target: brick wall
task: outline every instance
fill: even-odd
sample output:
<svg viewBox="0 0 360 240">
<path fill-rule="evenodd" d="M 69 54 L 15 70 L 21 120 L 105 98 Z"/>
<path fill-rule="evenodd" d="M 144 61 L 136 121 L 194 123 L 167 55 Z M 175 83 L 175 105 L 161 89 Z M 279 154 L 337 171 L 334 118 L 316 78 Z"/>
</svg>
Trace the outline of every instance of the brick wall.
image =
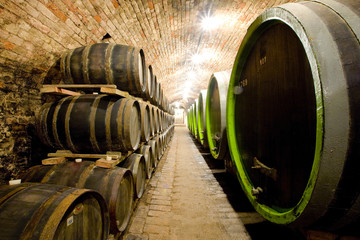
<svg viewBox="0 0 360 240">
<path fill-rule="evenodd" d="M 187 64 L 190 57 L 197 49 L 201 32 L 200 19 L 208 11 L 210 1 L 192 0 L 108 0 L 78 0 L 2 0 L 0 4 L 0 149 L 0 182 L 8 180 L 29 164 L 35 163 L 49 150 L 40 145 L 34 133 L 34 114 L 41 104 L 38 89 L 51 68 L 62 53 L 69 49 L 102 41 L 103 36 L 108 33 L 111 37 L 105 41 L 136 46 L 144 49 L 147 63 L 151 64 L 170 101 L 180 100 L 181 96 L 182 84 L 186 79 Z M 210 48 L 216 57 L 202 66 L 201 71 L 189 97 L 196 98 L 200 90 L 205 88 L 212 72 L 231 68 L 237 50 L 248 25 L 259 14 L 266 8 L 285 2 L 287 0 L 246 0 L 232 1 L 214 0 L 212 13 L 232 16 L 235 24 L 231 27 L 204 34 L 199 46 L 201 48 Z"/>
</svg>

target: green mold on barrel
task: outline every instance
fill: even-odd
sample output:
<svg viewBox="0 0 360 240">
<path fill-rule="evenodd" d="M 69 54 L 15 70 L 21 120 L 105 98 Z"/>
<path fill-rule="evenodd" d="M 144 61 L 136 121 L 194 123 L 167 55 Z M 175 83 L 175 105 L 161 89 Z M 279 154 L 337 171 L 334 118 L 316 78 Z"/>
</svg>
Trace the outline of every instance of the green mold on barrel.
<svg viewBox="0 0 360 240">
<path fill-rule="evenodd" d="M 227 131 L 230 154 L 236 166 L 238 178 L 244 191 L 256 210 L 269 221 L 279 224 L 288 224 L 298 227 L 310 226 L 317 229 L 335 230 L 359 222 L 360 208 L 360 185 L 353 182 L 359 180 L 358 170 L 360 166 L 360 55 L 359 41 L 360 2 L 348 0 L 343 3 L 331 0 L 291 3 L 268 9 L 253 22 L 242 42 L 235 60 L 228 91 L 227 106 Z"/>
</svg>

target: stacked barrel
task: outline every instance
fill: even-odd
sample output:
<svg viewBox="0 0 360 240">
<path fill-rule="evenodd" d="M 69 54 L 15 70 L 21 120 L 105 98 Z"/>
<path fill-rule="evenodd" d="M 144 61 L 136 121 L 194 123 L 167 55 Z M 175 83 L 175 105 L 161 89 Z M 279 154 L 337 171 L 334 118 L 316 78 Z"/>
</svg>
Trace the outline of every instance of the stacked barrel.
<svg viewBox="0 0 360 240">
<path fill-rule="evenodd" d="M 254 207 L 263 217 L 272 222 L 298 228 L 304 228 L 341 233 L 350 230 L 358 232 L 360 221 L 360 187 L 358 174 L 360 153 L 360 31 L 360 2 L 355 0 L 344 1 L 319 0 L 291 3 L 268 9 L 255 20 L 249 28 L 242 42 L 235 60 L 227 92 L 227 99 L 215 94 L 210 97 L 212 92 L 221 93 L 221 88 L 210 83 L 208 89 L 206 107 L 206 125 L 209 147 L 214 158 L 223 156 L 222 145 L 227 139 L 231 162 L 235 167 L 235 172 L 244 192 Z M 194 136 L 195 128 L 201 131 L 200 112 L 195 117 L 193 109 L 199 109 L 200 100 L 188 110 L 188 126 Z"/>
<path fill-rule="evenodd" d="M 134 205 L 134 200 L 141 197 L 145 188 L 145 180 L 150 178 L 171 139 L 174 129 L 174 117 L 168 101 L 150 65 L 146 65 L 144 52 L 137 48 L 115 44 L 100 43 L 74 49 L 61 56 L 60 69 L 65 84 L 116 85 L 117 89 L 128 92 L 129 97 L 103 94 L 83 94 L 65 97 L 53 102 L 45 103 L 37 114 L 36 126 L 39 137 L 44 144 L 58 150 L 69 150 L 73 153 L 84 154 L 107 154 L 107 152 L 118 152 L 128 157 L 117 166 L 110 169 L 98 167 L 93 161 L 71 161 L 55 165 L 44 165 L 34 166 L 22 173 L 21 178 L 23 182 L 33 182 L 42 184 L 23 183 L 14 187 L 5 186 L 0 188 L 0 208 L 9 207 L 9 211 L 17 206 L 36 215 L 33 217 L 27 214 L 23 215 L 17 227 L 0 233 L 0 238 L 13 239 L 29 236 L 35 237 L 83 239 L 107 239 L 109 232 L 117 237 L 124 231 L 128 224 Z M 20 205 L 26 197 L 41 195 L 40 200 L 28 209 Z M 3 227 L 13 222 L 6 220 L 6 211 L 0 211 L 0 220 Z M 62 199 L 72 199 L 64 201 L 64 206 L 52 207 L 52 203 L 60 204 Z M 42 225 L 46 227 L 40 231 L 36 229 Z M 59 212 L 65 213 L 52 217 Z M 88 226 L 80 222 L 93 224 Z M 46 223 L 53 228 L 48 229 Z M 71 225 L 71 229 L 65 227 Z"/>
<path fill-rule="evenodd" d="M 226 103 L 228 88 L 230 77 L 230 71 L 223 71 L 212 74 L 209 81 L 208 89 L 201 91 L 198 98 L 188 111 L 188 125 L 189 129 L 195 138 L 204 148 L 209 150 L 212 155 L 215 159 L 224 160 L 229 157 L 226 132 Z"/>
</svg>

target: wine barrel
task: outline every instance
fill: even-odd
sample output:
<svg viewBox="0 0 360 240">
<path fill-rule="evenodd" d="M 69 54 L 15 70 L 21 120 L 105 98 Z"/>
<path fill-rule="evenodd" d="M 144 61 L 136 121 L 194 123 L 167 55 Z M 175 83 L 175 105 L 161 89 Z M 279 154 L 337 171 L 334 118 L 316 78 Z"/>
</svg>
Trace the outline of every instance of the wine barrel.
<svg viewBox="0 0 360 240">
<path fill-rule="evenodd" d="M 152 67 L 153 66 L 149 65 L 148 66 L 146 69 L 146 86 L 145 91 L 143 95 L 143 98 L 147 100 L 147 101 L 151 101 L 151 99 L 153 95 L 153 86 L 154 82 L 153 75 Z"/>
<path fill-rule="evenodd" d="M 161 96 L 161 84 L 158 80 L 157 82 L 156 93 L 156 100 L 157 98 L 156 102 L 156 106 L 160 107 L 159 106 L 159 105 L 161 98 L 160 100 Z"/>
<path fill-rule="evenodd" d="M 206 110 L 206 126 L 207 136 L 209 147 L 211 153 L 214 158 L 222 160 L 225 156 L 228 150 L 226 131 L 226 101 L 228 88 L 230 77 L 229 71 L 223 71 L 212 74 L 209 83 L 207 91 Z"/>
<path fill-rule="evenodd" d="M 199 95 L 198 102 L 198 133 L 200 141 L 200 142 L 204 148 L 208 148 L 208 143 L 206 129 L 206 104 L 207 90 L 202 90 Z"/>
<path fill-rule="evenodd" d="M 150 136 L 152 136 L 156 133 L 156 129 L 155 114 L 155 110 L 153 106 L 154 105 L 148 104 L 149 108 L 150 118 Z"/>
<path fill-rule="evenodd" d="M 161 132 L 161 126 L 160 122 L 161 118 L 160 113 L 160 109 L 156 107 L 154 107 L 155 115 L 155 121 L 156 131 L 157 133 Z"/>
<path fill-rule="evenodd" d="M 194 108 L 193 117 L 194 115 L 193 123 L 194 121 L 194 136 L 197 140 L 199 139 L 198 130 L 198 99 L 195 99 Z"/>
<path fill-rule="evenodd" d="M 32 184 L 26 183 L 10 186 L 4 185 L 0 187 L 0 239 L 14 240 L 21 239 L 98 239 L 107 240 L 109 231 L 109 213 L 105 202 L 102 196 L 98 193 L 94 191 L 86 189 L 80 189 L 54 185 L 42 184 Z"/>
<path fill-rule="evenodd" d="M 141 122 L 141 140 L 142 142 L 146 142 L 149 140 L 150 136 L 150 126 L 151 122 L 150 117 L 150 112 L 149 107 L 147 103 L 141 102 L 140 104 Z"/>
<path fill-rule="evenodd" d="M 119 90 L 127 91 L 133 95 L 140 96 L 145 92 L 146 84 L 146 73 L 145 56 L 143 50 L 138 48 L 117 44 L 101 43 L 98 43 L 82 47 L 71 50 L 62 56 L 60 62 L 60 70 L 63 76 L 63 82 L 70 84 L 115 84 Z"/>
<path fill-rule="evenodd" d="M 41 109 L 37 117 L 36 124 L 38 134 L 43 143 L 57 149 L 67 149 L 77 153 L 104 153 L 107 151 L 128 151 L 137 149 L 140 141 L 140 128 L 141 130 L 139 102 L 126 98 L 116 98 L 105 95 L 99 95 L 85 94 L 78 96 L 69 96 L 50 104 L 44 104 Z"/>
<path fill-rule="evenodd" d="M 149 179 L 151 178 L 154 167 L 154 160 L 152 152 L 152 149 L 150 145 L 143 145 L 142 148 L 141 146 L 137 152 L 138 153 L 142 155 L 143 155 L 145 162 L 146 178 Z"/>
<path fill-rule="evenodd" d="M 162 156 L 162 147 L 160 138 L 160 134 L 158 134 L 155 138 L 154 140 L 156 141 L 157 149 L 158 153 L 157 151 L 157 158 L 159 162 Z"/>
<path fill-rule="evenodd" d="M 153 94 L 152 103 L 155 105 L 157 105 L 159 98 L 158 90 L 159 86 L 158 79 L 157 81 L 157 77 L 158 76 L 154 75 L 154 79 Z"/>
<path fill-rule="evenodd" d="M 153 168 L 155 169 L 157 167 L 158 163 L 158 151 L 159 153 L 158 146 L 156 140 L 153 139 L 148 142 L 148 144 L 151 148 L 152 151 L 151 152 L 152 157 L 153 161 Z"/>
<path fill-rule="evenodd" d="M 253 22 L 242 42 L 234 64 L 229 89 L 227 109 L 227 127 L 230 151 L 237 168 L 238 176 L 243 189 L 257 211 L 271 222 L 296 226 L 309 226 L 313 228 L 333 231 L 359 219 L 360 213 L 360 185 L 355 183 L 359 180 L 360 156 L 360 51 L 359 43 L 360 1 L 343 1 L 325 0 L 293 3 L 268 9 Z"/>
<path fill-rule="evenodd" d="M 98 191 L 104 198 L 108 204 L 110 215 L 110 232 L 116 234 L 125 230 L 130 218 L 132 210 L 134 194 L 133 191 L 133 178 L 131 172 L 124 168 L 116 167 L 112 169 L 108 169 L 97 167 L 94 162 L 86 161 L 82 162 L 68 162 L 52 166 L 46 165 L 41 165 L 32 167 L 27 170 L 20 176 L 23 182 L 38 182 L 50 184 L 62 185 L 72 187 L 92 189 Z"/>
<path fill-rule="evenodd" d="M 137 198 L 141 198 L 145 189 L 146 171 L 145 160 L 142 154 L 133 153 L 122 163 L 122 167 L 130 169 L 133 175 L 134 179 L 134 185 L 135 191 L 134 191 Z"/>
<path fill-rule="evenodd" d="M 188 114 L 189 122 L 189 129 L 192 135 L 193 133 L 193 105 L 191 105 L 189 109 L 189 116 Z"/>
</svg>

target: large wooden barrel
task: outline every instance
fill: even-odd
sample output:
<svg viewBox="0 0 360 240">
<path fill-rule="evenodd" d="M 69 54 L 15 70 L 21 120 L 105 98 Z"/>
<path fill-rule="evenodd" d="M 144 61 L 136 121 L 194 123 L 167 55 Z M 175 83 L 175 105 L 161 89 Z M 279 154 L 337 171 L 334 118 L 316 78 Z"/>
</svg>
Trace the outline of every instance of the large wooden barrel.
<svg viewBox="0 0 360 240">
<path fill-rule="evenodd" d="M 243 189 L 257 211 L 267 219 L 278 224 L 291 224 L 297 226 L 310 226 L 317 229 L 336 230 L 356 220 L 359 228 L 360 204 L 360 186 L 359 182 L 360 156 L 360 27 L 360 2 L 356 0 L 337 1 L 331 0 L 309 1 L 283 5 L 267 10 L 254 21 L 243 40 L 234 64 L 229 90 L 227 110 L 227 121 L 229 145 L 232 158 L 236 165 L 239 179 Z"/>
<path fill-rule="evenodd" d="M 127 91 L 133 95 L 140 96 L 145 92 L 146 84 L 146 73 L 145 56 L 143 50 L 134 47 L 117 44 L 101 43 L 97 43 L 92 45 L 77 48 L 70 51 L 63 55 L 60 62 L 60 67 L 64 82 L 71 84 L 115 84 L 119 90 Z"/>
<path fill-rule="evenodd" d="M 0 186 L 0 239 L 12 240 L 23 239 L 95 239 L 107 240 L 109 231 L 109 213 L 105 202 L 102 196 L 93 190 L 72 188 L 63 186 L 43 184 L 32 184 L 26 183 L 22 184 L 9 186 L 6 185 Z"/>
<path fill-rule="evenodd" d="M 141 122 L 141 140 L 142 142 L 146 142 L 149 140 L 150 134 L 150 123 L 151 125 L 150 112 L 149 107 L 147 103 L 141 102 L 140 104 Z"/>
<path fill-rule="evenodd" d="M 130 169 L 133 175 L 134 179 L 134 185 L 135 191 L 134 191 L 137 198 L 141 198 L 145 189 L 146 171 L 145 159 L 144 159 L 143 155 L 135 153 L 133 153 L 122 163 L 122 167 Z"/>
<path fill-rule="evenodd" d="M 206 110 L 206 125 L 207 137 L 210 151 L 212 155 L 215 159 L 224 159 L 225 156 L 228 150 L 227 138 L 226 133 L 226 101 L 228 88 L 230 77 L 229 71 L 223 71 L 212 74 L 209 83 L 207 91 Z"/>
<path fill-rule="evenodd" d="M 140 147 L 138 151 L 139 154 L 143 155 L 145 162 L 146 178 L 149 179 L 151 178 L 154 167 L 154 160 L 152 152 L 152 149 L 150 145 L 144 145 Z"/>
<path fill-rule="evenodd" d="M 151 150 L 153 151 L 151 151 L 153 162 L 153 168 L 155 169 L 157 167 L 158 163 L 158 154 L 159 150 L 158 149 L 159 147 L 156 141 L 156 140 L 153 139 L 148 142 L 148 145 L 151 146 Z"/>
<path fill-rule="evenodd" d="M 105 95 L 96 95 L 86 94 L 79 96 L 68 96 L 56 102 L 43 105 L 38 115 L 36 124 L 39 136 L 43 143 L 57 149 L 67 149 L 73 152 L 94 153 L 104 153 L 107 151 L 127 151 L 137 149 L 140 141 L 140 131 L 141 127 L 139 102 L 126 98 L 116 98 Z"/>
<path fill-rule="evenodd" d="M 208 148 L 208 144 L 206 128 L 206 104 L 207 90 L 202 90 L 199 95 L 198 102 L 198 133 L 200 142 L 203 146 L 204 148 Z"/>
<path fill-rule="evenodd" d="M 193 114 L 192 112 L 193 118 L 193 135 L 197 140 L 198 136 L 198 132 L 197 119 L 197 113 L 198 101 L 197 98 L 193 104 Z"/>
<path fill-rule="evenodd" d="M 189 122 L 189 129 L 192 135 L 193 133 L 193 105 L 191 105 L 189 109 L 189 116 L 188 114 Z"/>
<path fill-rule="evenodd" d="M 117 234 L 125 229 L 128 224 L 132 210 L 134 193 L 133 188 L 133 178 L 131 172 L 124 168 L 116 167 L 112 169 L 108 169 L 97 167 L 94 162 L 86 161 L 81 162 L 68 162 L 61 164 L 52 166 L 46 165 L 40 165 L 32 167 L 27 170 L 20 176 L 23 182 L 38 182 L 50 184 L 62 185 L 72 187 L 92 189 L 98 191 L 104 198 L 108 204 L 110 215 L 110 229 L 111 233 Z"/>
</svg>

